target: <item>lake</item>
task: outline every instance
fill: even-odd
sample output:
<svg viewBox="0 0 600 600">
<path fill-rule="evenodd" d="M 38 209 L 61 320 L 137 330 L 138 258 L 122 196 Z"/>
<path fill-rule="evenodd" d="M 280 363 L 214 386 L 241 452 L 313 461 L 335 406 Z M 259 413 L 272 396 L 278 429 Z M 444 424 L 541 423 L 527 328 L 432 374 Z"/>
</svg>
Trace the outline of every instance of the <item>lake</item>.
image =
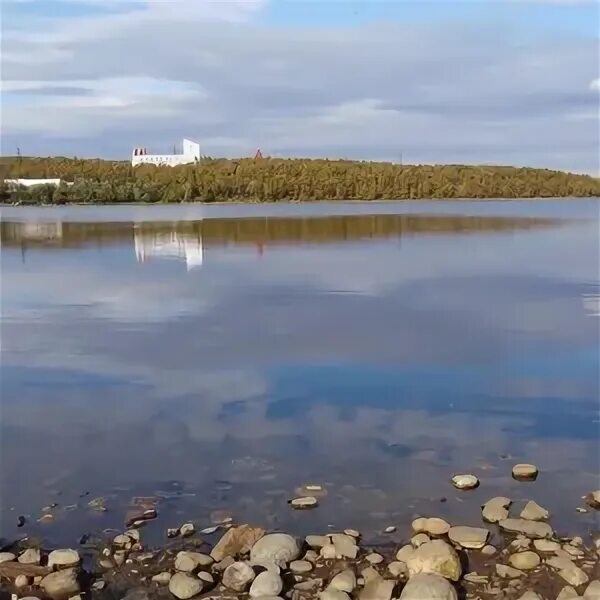
<svg viewBox="0 0 600 600">
<path fill-rule="evenodd" d="M 82 533 L 122 527 L 127 509 L 137 496 L 154 496 L 160 517 L 146 527 L 145 539 L 160 541 L 166 529 L 190 520 L 207 527 L 217 513 L 231 513 L 237 520 L 304 534 L 348 527 L 360 528 L 368 540 L 378 541 L 385 525 L 405 526 L 416 515 L 438 515 L 463 524 L 480 525 L 479 505 L 492 496 L 507 495 L 517 502 L 532 498 L 551 510 L 557 531 L 586 532 L 598 524 L 594 513 L 577 514 L 583 495 L 599 485 L 599 200 L 569 200 L 340 203 L 257 205 L 6 208 L 2 210 L 2 277 L 1 534 L 6 540 L 18 537 L 17 516 L 27 516 L 27 530 L 52 544 L 74 545 Z M 293 511 L 286 502 L 306 483 L 321 483 L 327 492 L 314 511 Z M 515 462 L 533 462 L 541 468 L 537 483 L 517 483 L 509 476 Z M 477 474 L 482 484 L 473 492 L 457 492 L 448 479 L 460 472 Z M 43 507 L 55 504 L 52 523 L 37 523 Z M 86 503 L 104 496 L 108 512 L 96 513 Z"/>
</svg>

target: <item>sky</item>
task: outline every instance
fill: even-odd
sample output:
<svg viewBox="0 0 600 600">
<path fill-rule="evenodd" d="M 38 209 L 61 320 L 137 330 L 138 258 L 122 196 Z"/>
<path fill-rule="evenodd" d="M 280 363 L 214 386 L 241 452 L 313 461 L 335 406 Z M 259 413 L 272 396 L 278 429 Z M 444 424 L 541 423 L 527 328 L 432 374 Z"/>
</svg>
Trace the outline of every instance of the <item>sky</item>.
<svg viewBox="0 0 600 600">
<path fill-rule="evenodd" d="M 285 157 L 321 157 L 420 163 L 510 164 L 600 174 L 599 67 L 599 3 L 582 0 L 355 1 L 333 0 L 5 0 L 2 4 L 2 87 L 1 154 L 56 155 L 126 159 L 134 146 L 145 146 L 150 152 L 168 153 L 184 136 L 199 141 L 203 155 L 234 157 L 253 155 L 258 147 L 265 155 Z"/>
</svg>

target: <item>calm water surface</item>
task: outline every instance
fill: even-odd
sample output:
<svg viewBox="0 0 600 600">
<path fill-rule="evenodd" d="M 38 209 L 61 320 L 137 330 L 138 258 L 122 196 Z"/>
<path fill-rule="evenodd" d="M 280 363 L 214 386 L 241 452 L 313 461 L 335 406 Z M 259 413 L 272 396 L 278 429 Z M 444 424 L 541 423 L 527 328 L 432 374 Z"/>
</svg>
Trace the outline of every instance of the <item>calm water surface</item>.
<svg viewBox="0 0 600 600">
<path fill-rule="evenodd" d="M 5 208 L 2 212 L 2 394 L 0 436 L 0 519 L 2 537 L 11 538 L 26 530 L 56 544 L 74 544 L 82 533 L 120 526 L 133 496 L 158 496 L 160 519 L 148 526 L 146 536 L 160 540 L 166 528 L 190 519 L 205 527 L 216 510 L 230 511 L 237 519 L 308 534 L 331 527 L 357 527 L 373 541 L 387 524 L 405 525 L 415 514 L 435 514 L 468 524 L 479 524 L 479 504 L 498 493 L 518 501 L 534 498 L 554 512 L 556 527 L 581 532 L 596 528 L 595 515 L 575 513 L 584 493 L 599 486 L 598 200 L 516 202 L 329 203 L 305 205 L 233 206 Z M 321 482 L 328 491 L 317 510 L 293 513 L 286 503 L 299 485 Z M 518 484 L 509 477 L 513 462 L 535 462 L 542 471 L 536 484 Z M 474 472 L 483 482 L 477 491 L 458 494 L 447 482 L 455 472 Z M 99 516 L 85 507 L 92 497 L 105 496 L 109 511 Z M 44 506 L 56 502 L 54 524 L 36 524 Z M 29 517 L 27 528 L 15 528 L 19 513 Z"/>
</svg>

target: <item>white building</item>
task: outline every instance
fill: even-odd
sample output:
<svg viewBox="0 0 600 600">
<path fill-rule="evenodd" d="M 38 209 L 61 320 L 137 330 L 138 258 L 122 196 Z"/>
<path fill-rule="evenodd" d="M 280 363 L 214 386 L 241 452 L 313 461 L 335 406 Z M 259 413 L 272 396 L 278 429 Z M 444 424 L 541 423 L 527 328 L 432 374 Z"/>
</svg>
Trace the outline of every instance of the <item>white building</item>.
<svg viewBox="0 0 600 600">
<path fill-rule="evenodd" d="M 180 233 L 176 231 L 164 232 L 143 231 L 137 223 L 134 228 L 134 241 L 136 257 L 139 262 L 145 262 L 152 257 L 161 258 L 171 258 L 185 260 L 188 271 L 203 264 L 203 246 L 201 236 L 188 233 Z"/>
<path fill-rule="evenodd" d="M 12 185 L 28 187 L 40 185 L 48 185 L 59 186 L 61 182 L 61 178 L 44 178 L 40 179 L 22 178 L 17 179 L 5 179 L 4 182 L 8 185 Z M 71 185 L 73 184 L 67 181 L 67 185 Z"/>
<path fill-rule="evenodd" d="M 173 166 L 186 164 L 195 162 L 200 159 L 200 144 L 187 139 L 183 139 L 182 154 L 159 155 L 155 154 L 148 154 L 146 148 L 136 147 L 132 153 L 132 166 L 143 164 L 151 164 L 165 166 Z"/>
</svg>

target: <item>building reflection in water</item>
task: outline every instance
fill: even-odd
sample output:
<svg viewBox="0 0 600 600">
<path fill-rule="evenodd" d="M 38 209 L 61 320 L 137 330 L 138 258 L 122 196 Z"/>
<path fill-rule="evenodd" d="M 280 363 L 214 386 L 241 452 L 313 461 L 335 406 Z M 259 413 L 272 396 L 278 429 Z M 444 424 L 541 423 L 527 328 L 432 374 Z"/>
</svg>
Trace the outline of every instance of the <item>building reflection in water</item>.
<svg viewBox="0 0 600 600">
<path fill-rule="evenodd" d="M 145 262 L 152 258 L 171 258 L 185 260 L 188 271 L 201 266 L 203 262 L 203 248 L 202 237 L 199 232 L 181 232 L 174 229 L 170 231 L 146 230 L 137 222 L 134 226 L 134 244 L 136 257 L 139 262 Z"/>
</svg>

